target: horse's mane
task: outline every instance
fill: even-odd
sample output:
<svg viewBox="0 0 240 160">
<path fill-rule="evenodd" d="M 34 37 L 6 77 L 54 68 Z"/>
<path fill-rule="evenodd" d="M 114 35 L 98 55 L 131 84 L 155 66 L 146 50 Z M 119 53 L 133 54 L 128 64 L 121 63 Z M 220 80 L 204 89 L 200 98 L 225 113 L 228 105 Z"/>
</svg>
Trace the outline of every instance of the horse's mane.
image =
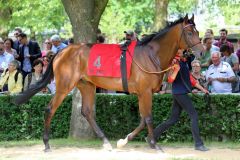
<svg viewBox="0 0 240 160">
<path fill-rule="evenodd" d="M 157 32 L 154 32 L 148 35 L 147 35 L 138 42 L 138 45 L 145 45 L 149 43 L 149 42 L 153 40 L 157 40 L 163 36 L 164 34 L 168 32 L 170 28 L 178 24 L 183 22 L 184 20 L 185 19 L 181 17 L 181 18 L 173 22 L 167 22 L 167 24 L 165 28 Z M 195 27 L 195 23 L 191 20 L 188 20 L 188 23 L 193 24 Z"/>
</svg>

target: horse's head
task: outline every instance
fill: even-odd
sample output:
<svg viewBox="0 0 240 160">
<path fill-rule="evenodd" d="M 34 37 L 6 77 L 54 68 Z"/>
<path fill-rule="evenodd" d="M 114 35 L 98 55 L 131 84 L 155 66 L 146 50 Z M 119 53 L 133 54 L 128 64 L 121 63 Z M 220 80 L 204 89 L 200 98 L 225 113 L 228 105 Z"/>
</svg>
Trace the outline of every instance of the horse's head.
<svg viewBox="0 0 240 160">
<path fill-rule="evenodd" d="M 187 14 L 184 18 L 183 22 L 181 24 L 181 35 L 179 44 L 179 48 L 187 50 L 192 50 L 195 55 L 198 56 L 199 56 L 202 51 L 204 50 L 203 45 L 202 45 L 199 37 L 199 33 L 196 28 L 194 21 L 194 15 L 189 19 Z"/>
</svg>

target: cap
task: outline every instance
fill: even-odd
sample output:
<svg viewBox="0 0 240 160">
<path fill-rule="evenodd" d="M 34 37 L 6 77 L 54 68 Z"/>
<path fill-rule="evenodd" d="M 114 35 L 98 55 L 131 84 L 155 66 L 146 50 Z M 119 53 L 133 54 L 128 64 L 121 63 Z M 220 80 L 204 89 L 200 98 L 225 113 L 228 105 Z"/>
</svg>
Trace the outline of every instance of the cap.
<svg viewBox="0 0 240 160">
<path fill-rule="evenodd" d="M 129 31 L 124 31 L 124 33 L 130 35 L 134 35 L 134 32 L 131 30 L 127 30 Z"/>
<path fill-rule="evenodd" d="M 59 35 L 54 35 L 50 38 L 51 40 L 52 41 L 61 41 L 61 39 Z"/>
</svg>

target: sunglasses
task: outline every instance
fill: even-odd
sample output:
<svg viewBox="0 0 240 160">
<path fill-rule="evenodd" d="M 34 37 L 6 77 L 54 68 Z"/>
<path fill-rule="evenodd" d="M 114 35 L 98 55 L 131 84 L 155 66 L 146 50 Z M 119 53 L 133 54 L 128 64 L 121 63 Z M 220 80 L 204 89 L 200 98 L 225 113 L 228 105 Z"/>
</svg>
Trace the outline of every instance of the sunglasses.
<svg viewBox="0 0 240 160">
<path fill-rule="evenodd" d="M 45 44 L 51 44 L 51 42 L 45 42 Z"/>
</svg>

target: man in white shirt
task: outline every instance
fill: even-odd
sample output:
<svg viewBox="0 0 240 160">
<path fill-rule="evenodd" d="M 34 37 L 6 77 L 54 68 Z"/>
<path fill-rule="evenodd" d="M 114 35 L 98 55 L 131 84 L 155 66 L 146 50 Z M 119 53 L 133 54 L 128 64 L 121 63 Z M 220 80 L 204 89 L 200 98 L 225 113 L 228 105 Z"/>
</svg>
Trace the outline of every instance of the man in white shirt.
<svg viewBox="0 0 240 160">
<path fill-rule="evenodd" d="M 8 64 L 12 61 L 14 60 L 14 56 L 10 54 L 5 52 L 3 46 L 4 45 L 0 45 L 0 76 L 2 72 L 3 73 L 4 70 L 8 68 Z"/>
<path fill-rule="evenodd" d="M 67 45 L 61 42 L 61 39 L 59 35 L 54 35 L 49 39 L 51 39 L 52 45 L 52 49 L 51 50 L 56 54 L 63 49 L 67 47 Z"/>
<path fill-rule="evenodd" d="M 206 73 L 206 78 L 209 84 L 211 84 L 211 93 L 232 93 L 232 87 L 231 83 L 237 80 L 234 73 L 230 65 L 226 62 L 221 61 L 221 53 L 217 51 L 216 51 L 211 54 L 211 59 L 213 64 L 209 66 L 209 67 Z"/>
</svg>

